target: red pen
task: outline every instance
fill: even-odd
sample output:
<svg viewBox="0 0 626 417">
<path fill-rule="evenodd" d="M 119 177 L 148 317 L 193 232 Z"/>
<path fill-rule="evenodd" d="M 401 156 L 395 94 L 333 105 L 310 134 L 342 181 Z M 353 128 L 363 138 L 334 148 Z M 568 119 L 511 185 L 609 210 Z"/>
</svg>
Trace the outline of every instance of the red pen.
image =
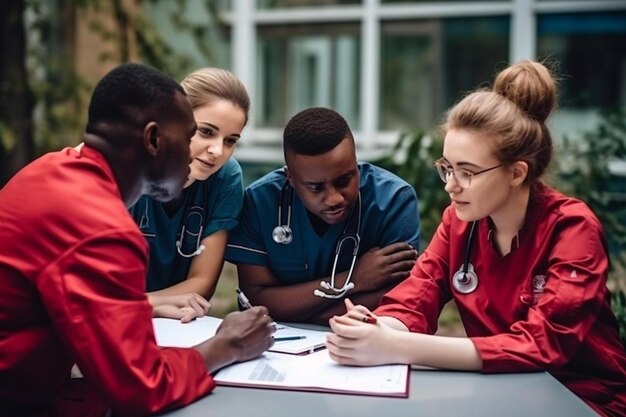
<svg viewBox="0 0 626 417">
<path fill-rule="evenodd" d="M 374 317 L 368 314 L 369 315 L 365 315 L 362 320 L 363 322 L 371 324 L 376 324 L 377 322 L 377 321 L 376 317 Z"/>
</svg>

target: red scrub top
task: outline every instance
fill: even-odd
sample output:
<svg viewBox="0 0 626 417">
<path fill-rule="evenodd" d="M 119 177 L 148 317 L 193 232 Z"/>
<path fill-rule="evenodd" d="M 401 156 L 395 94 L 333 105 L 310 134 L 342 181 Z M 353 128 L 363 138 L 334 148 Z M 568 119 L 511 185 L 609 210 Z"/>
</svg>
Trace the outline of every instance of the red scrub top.
<svg viewBox="0 0 626 417">
<path fill-rule="evenodd" d="M 436 331 L 438 317 L 444 305 L 453 298 L 456 303 L 466 331 L 481 356 L 484 373 L 547 371 L 599 412 L 609 415 L 626 415 L 626 355 L 618 333 L 618 325 L 610 304 L 610 294 L 606 286 L 608 258 L 601 224 L 585 204 L 538 183 L 532 187 L 525 223 L 514 240 L 510 254 L 501 256 L 492 243 L 492 222 L 487 218 L 479 221 L 472 245 L 470 260 L 478 277 L 478 288 L 468 295 L 457 292 L 452 285 L 452 277 L 463 265 L 470 224 L 459 220 L 452 206 L 446 209 L 441 223 L 427 249 L 417 262 L 410 277 L 384 296 L 375 314 L 392 316 L 403 322 L 411 331 L 432 334 Z"/>
<path fill-rule="evenodd" d="M 124 204 L 111 170 L 101 154 L 85 145 L 79 153 L 71 148 L 45 155 L 20 171 L 0 192 L 0 414 L 54 415 L 60 411 L 55 405 L 63 395 L 72 363 L 77 363 L 94 395 L 119 415 L 138 416 L 184 405 L 211 391 L 214 385 L 201 356 L 195 349 L 160 348 L 156 345 L 151 321 L 152 309 L 144 293 L 147 259 L 147 244 Z"/>
</svg>

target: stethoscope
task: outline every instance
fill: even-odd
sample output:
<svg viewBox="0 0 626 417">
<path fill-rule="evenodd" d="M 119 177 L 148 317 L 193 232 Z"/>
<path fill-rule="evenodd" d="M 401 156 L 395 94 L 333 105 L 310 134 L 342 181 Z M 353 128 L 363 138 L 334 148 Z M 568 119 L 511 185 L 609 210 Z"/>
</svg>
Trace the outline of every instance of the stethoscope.
<svg viewBox="0 0 626 417">
<path fill-rule="evenodd" d="M 462 294 L 468 294 L 474 291 L 478 285 L 478 278 L 474 270 L 474 266 L 469 262 L 470 258 L 473 238 L 475 233 L 475 229 L 478 222 L 474 220 L 471 225 L 467 243 L 466 244 L 465 255 L 463 264 L 457 272 L 453 275 L 452 282 L 455 290 Z"/>
<path fill-rule="evenodd" d="M 313 293 L 315 296 L 334 299 L 343 297 L 348 291 L 354 288 L 354 284 L 351 280 L 359 249 L 360 243 L 360 231 L 362 211 L 361 195 L 359 191 L 357 198 L 356 207 L 353 207 L 346 222 L 341 236 L 337 242 L 331 275 L 330 282 L 322 280 L 319 285 L 324 289 L 332 292 L 335 294 L 328 294 L 316 288 Z M 291 215 L 293 204 L 293 199 L 294 191 L 287 180 L 286 180 L 280 191 L 278 202 L 278 225 L 272 230 L 272 238 L 276 244 L 288 244 L 292 242 L 293 238 L 293 233 L 291 227 Z M 339 288 L 336 287 L 336 270 L 342 247 L 348 241 L 353 241 L 352 261 L 345 281 L 343 286 Z M 349 232 L 350 225 L 354 223 L 355 210 L 356 212 L 356 227 L 353 232 Z M 286 211 L 286 222 L 282 216 Z"/>
<path fill-rule="evenodd" d="M 175 245 L 179 254 L 180 255 L 185 258 L 191 258 L 200 254 L 206 249 L 205 245 L 201 244 L 202 235 L 205 213 L 205 208 L 201 205 L 196 205 L 189 206 L 184 214 L 181 230 L 176 241 Z M 189 253 L 183 252 L 182 244 L 183 240 L 186 235 L 190 236 L 193 240 L 195 237 L 195 250 Z M 144 212 L 141 217 L 139 225 L 140 229 L 143 230 L 149 227 L 148 203 L 146 203 L 144 207 Z M 207 198 L 207 194 L 206 187 L 203 187 L 203 198 L 202 202 L 206 204 Z M 190 230 L 190 225 L 199 225 L 197 234 Z"/>
<path fill-rule="evenodd" d="M 204 208 L 201 206 L 191 206 L 185 214 L 185 218 L 181 227 L 181 231 L 176 242 L 176 247 L 178 252 L 182 257 L 189 258 L 199 255 L 205 250 L 205 245 L 201 244 L 204 216 Z M 182 246 L 183 237 L 185 233 L 189 234 L 193 238 L 195 237 L 196 241 L 195 245 L 196 249 L 192 252 L 188 254 L 184 253 L 181 248 Z M 193 219 L 194 215 L 198 217 L 199 230 L 196 234 L 188 230 L 186 226 L 190 224 L 190 219 Z"/>
</svg>

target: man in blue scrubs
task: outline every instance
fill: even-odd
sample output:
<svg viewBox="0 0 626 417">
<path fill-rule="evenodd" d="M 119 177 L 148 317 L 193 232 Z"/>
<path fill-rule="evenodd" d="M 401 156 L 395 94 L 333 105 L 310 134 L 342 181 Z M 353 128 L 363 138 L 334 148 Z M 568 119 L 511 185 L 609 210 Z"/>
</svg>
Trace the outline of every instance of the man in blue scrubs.
<svg viewBox="0 0 626 417">
<path fill-rule="evenodd" d="M 284 153 L 286 166 L 270 173 L 251 184 L 245 191 L 243 212 L 239 224 L 231 233 L 225 259 L 237 265 L 240 286 L 253 305 L 265 305 L 274 320 L 310 322 L 327 324 L 329 317 L 344 313 L 343 299 L 348 297 L 355 303 L 373 308 L 377 306 L 381 296 L 408 276 L 416 260 L 419 241 L 419 226 L 417 198 L 412 186 L 397 176 L 371 164 L 357 161 L 354 138 L 344 118 L 333 110 L 322 108 L 313 108 L 300 112 L 288 122 L 284 132 Z M 338 244 L 342 250 L 335 256 Z"/>
</svg>

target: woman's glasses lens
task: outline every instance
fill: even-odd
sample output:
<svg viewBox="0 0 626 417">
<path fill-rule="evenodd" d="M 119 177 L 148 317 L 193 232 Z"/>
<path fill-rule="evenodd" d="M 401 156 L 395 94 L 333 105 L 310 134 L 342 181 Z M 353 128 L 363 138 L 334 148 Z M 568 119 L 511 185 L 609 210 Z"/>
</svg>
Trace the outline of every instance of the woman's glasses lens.
<svg viewBox="0 0 626 417">
<path fill-rule="evenodd" d="M 457 183 L 460 187 L 465 188 L 469 187 L 470 179 L 471 175 L 470 175 L 464 171 L 456 171 L 446 166 L 439 162 L 436 162 L 435 166 L 439 176 L 444 183 L 448 183 L 450 176 L 454 175 L 455 179 Z"/>
</svg>

